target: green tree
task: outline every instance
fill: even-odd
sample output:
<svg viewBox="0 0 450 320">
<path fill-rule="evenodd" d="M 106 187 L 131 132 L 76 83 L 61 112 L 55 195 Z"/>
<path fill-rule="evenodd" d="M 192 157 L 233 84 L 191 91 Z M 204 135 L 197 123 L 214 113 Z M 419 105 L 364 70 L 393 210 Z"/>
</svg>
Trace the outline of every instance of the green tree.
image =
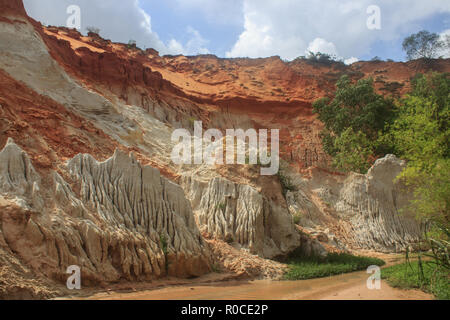
<svg viewBox="0 0 450 320">
<path fill-rule="evenodd" d="M 96 27 L 90 26 L 89 25 L 86 29 L 88 32 L 88 34 L 92 34 L 99 35 L 100 33 L 100 29 Z"/>
<path fill-rule="evenodd" d="M 327 53 L 315 52 L 309 51 L 307 57 L 305 58 L 309 61 L 324 64 L 329 65 L 333 63 L 342 63 L 342 61 L 339 61 L 337 57 L 335 55 L 325 54 Z"/>
<path fill-rule="evenodd" d="M 134 40 L 129 40 L 127 47 L 128 45 L 128 49 L 136 49 L 137 47 L 137 42 Z"/>
<path fill-rule="evenodd" d="M 355 133 L 352 128 L 347 128 L 343 133 L 334 140 L 335 155 L 333 159 L 333 164 L 335 168 L 344 172 L 351 171 L 356 171 L 360 173 L 366 173 L 370 166 L 369 158 L 373 158 L 373 146 L 364 133 L 360 131 Z"/>
<path fill-rule="evenodd" d="M 313 104 L 314 112 L 318 114 L 318 118 L 326 125 L 321 134 L 322 141 L 325 152 L 339 159 L 334 159 L 334 164 L 339 170 L 348 171 L 354 170 L 362 173 L 370 164 L 370 160 L 375 155 L 388 150 L 384 143 L 368 143 L 368 141 L 377 141 L 380 134 L 384 131 L 386 124 L 392 121 L 393 115 L 394 103 L 392 99 L 383 97 L 375 92 L 372 79 L 363 79 L 353 84 L 348 76 L 343 76 L 337 83 L 337 88 L 334 99 L 326 98 L 320 99 Z M 363 156 L 367 157 L 362 161 Z"/>
<path fill-rule="evenodd" d="M 403 42 L 403 49 L 406 53 L 409 60 L 419 59 L 423 58 L 426 59 L 430 59 L 437 58 L 438 51 L 443 48 L 444 44 L 440 39 L 439 35 L 435 33 L 431 33 L 427 31 L 423 30 L 406 38 Z"/>
<path fill-rule="evenodd" d="M 423 220 L 437 221 L 441 224 L 448 224 L 449 214 L 450 188 L 450 146 L 449 142 L 450 134 L 450 74 L 441 74 L 434 73 L 427 75 L 420 75 L 413 80 L 413 91 L 400 102 L 398 109 L 398 116 L 390 127 L 388 137 L 392 142 L 397 155 L 408 161 L 408 165 L 399 178 L 414 189 L 416 195 L 413 205 L 419 217 Z"/>
<path fill-rule="evenodd" d="M 416 212 L 417 219 L 426 226 L 425 235 L 425 241 L 432 252 L 424 254 L 433 259 L 425 263 L 433 267 L 433 275 L 428 281 L 432 288 L 436 288 L 436 283 L 447 283 L 450 270 L 450 260 L 449 256 L 450 246 L 450 149 L 449 141 L 450 135 L 450 74 L 441 74 L 434 73 L 427 75 L 419 75 L 413 81 L 413 90 L 399 105 L 398 117 L 392 125 L 388 135 L 392 141 L 397 154 L 408 161 L 407 168 L 397 177 L 414 191 L 414 198 L 411 202 L 411 209 Z M 418 275 L 423 279 L 423 269 L 419 269 Z M 422 266 L 420 259 L 418 264 Z"/>
</svg>

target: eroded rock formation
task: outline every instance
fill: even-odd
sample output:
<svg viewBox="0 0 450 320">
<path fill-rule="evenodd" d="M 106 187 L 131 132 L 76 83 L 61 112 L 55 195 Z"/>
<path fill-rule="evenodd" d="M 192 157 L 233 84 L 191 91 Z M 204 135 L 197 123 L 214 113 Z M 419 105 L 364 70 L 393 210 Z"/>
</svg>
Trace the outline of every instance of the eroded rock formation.
<svg viewBox="0 0 450 320">
<path fill-rule="evenodd" d="M 65 279 L 67 266 L 76 265 L 81 266 L 83 281 L 87 284 L 105 281 L 132 280 L 150 280 L 168 275 L 182 277 L 199 276 L 210 271 L 209 252 L 196 226 L 190 205 L 181 188 L 160 175 L 157 169 L 142 166 L 132 157 L 118 151 L 107 161 L 99 163 L 89 155 L 78 155 L 67 164 L 67 172 L 71 185 L 55 172 L 43 178 L 34 169 L 27 155 L 10 139 L 0 154 L 0 191 L 2 195 L 1 212 L 1 230 L 2 242 L 36 271 L 54 279 Z M 70 186 L 79 189 L 77 194 Z"/>
<path fill-rule="evenodd" d="M 419 69 L 412 63 L 359 62 L 349 66 L 338 64 L 325 65 L 301 60 L 285 62 L 278 57 L 259 59 L 221 59 L 210 55 L 194 57 L 161 56 L 152 49 L 144 51 L 64 28 L 45 27 L 27 16 L 21 0 L 0 0 L 0 146 L 6 145 L 0 153 L 0 259 L 6 267 L 0 270 L 0 279 L 11 270 L 26 284 L 36 275 L 65 282 L 68 265 L 81 265 L 84 284 L 107 282 L 148 280 L 168 276 L 191 277 L 210 272 L 213 260 L 235 272 L 255 276 L 280 276 L 279 264 L 263 260 L 286 255 L 300 246 L 304 253 L 325 254 L 322 244 L 341 250 L 364 248 L 390 252 L 402 250 L 419 239 L 419 227 L 405 208 L 409 193 L 395 178 L 405 165 L 393 156 L 378 160 L 367 175 L 342 175 L 331 171 L 319 137 L 322 125 L 312 111 L 311 103 L 333 91 L 336 80 L 345 72 L 355 79 L 383 76 L 375 82 L 377 91 L 392 94 L 406 93 L 411 76 Z M 288 166 L 296 191 L 288 191 L 284 198 L 279 177 L 255 177 L 255 166 L 177 166 L 169 159 L 174 144 L 170 137 L 177 127 L 192 131 L 195 120 L 202 120 L 204 128 L 280 129 L 281 158 Z M 436 61 L 437 71 L 450 71 L 449 59 Z M 291 215 L 298 216 L 304 233 L 299 233 Z M 45 290 L 31 295 L 45 297 L 52 293 Z M 24 294 L 19 284 L 14 294 Z M 385 91 L 392 87 L 399 88 L 392 92 Z"/>
<path fill-rule="evenodd" d="M 199 225 L 202 231 L 212 237 L 232 243 L 237 243 L 246 248 L 252 253 L 268 258 L 286 255 L 300 245 L 300 237 L 292 221 L 292 217 L 286 209 L 269 200 L 256 190 L 248 185 L 237 184 L 223 178 L 214 178 L 207 183 L 203 183 L 190 177 L 185 177 L 183 185 L 188 190 L 188 196 L 191 201 Z"/>
<path fill-rule="evenodd" d="M 331 233 L 326 242 L 333 241 L 337 233 L 350 247 L 370 249 L 379 251 L 394 252 L 402 251 L 412 244 L 417 242 L 421 236 L 420 225 L 416 222 L 414 214 L 407 209 L 411 199 L 411 194 L 405 186 L 395 179 L 405 167 L 405 162 L 392 155 L 388 155 L 384 158 L 377 160 L 372 168 L 365 175 L 353 173 L 348 176 L 334 176 L 315 170 L 310 179 L 301 179 L 298 191 L 288 193 L 287 199 L 291 212 L 300 216 L 300 224 L 314 229 L 321 228 Z"/>
</svg>

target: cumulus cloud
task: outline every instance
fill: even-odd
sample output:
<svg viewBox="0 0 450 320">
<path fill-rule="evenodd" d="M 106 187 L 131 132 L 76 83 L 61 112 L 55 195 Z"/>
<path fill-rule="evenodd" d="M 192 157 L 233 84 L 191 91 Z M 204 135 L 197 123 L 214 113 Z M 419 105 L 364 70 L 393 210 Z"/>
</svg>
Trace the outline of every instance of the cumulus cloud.
<svg viewBox="0 0 450 320">
<path fill-rule="evenodd" d="M 436 14 L 450 13 L 450 1 L 446 0 L 376 0 L 229 0 L 164 0 L 173 5 L 174 9 L 183 14 L 202 15 L 214 24 L 230 24 L 242 26 L 243 30 L 234 44 L 226 53 L 226 57 L 264 57 L 278 55 L 285 59 L 293 59 L 304 54 L 311 49 L 337 55 L 349 63 L 355 61 L 350 57 L 360 57 L 370 53 L 372 47 L 377 41 L 400 42 L 404 36 L 420 30 L 420 21 L 431 17 Z M 65 25 L 68 16 L 66 10 L 69 5 L 75 4 L 80 6 L 82 11 L 82 29 L 91 26 L 101 28 L 101 35 L 112 40 L 126 43 L 133 38 L 140 47 L 152 47 L 164 54 L 187 54 L 208 53 L 208 41 L 201 36 L 202 29 L 187 28 L 188 39 L 183 41 L 176 39 L 162 41 L 156 32 L 152 30 L 151 17 L 141 8 L 140 3 L 148 0 L 24 0 L 26 8 L 31 16 L 44 23 L 55 25 Z M 381 30 L 369 30 L 366 23 L 370 15 L 366 9 L 375 3 L 381 10 Z"/>
<path fill-rule="evenodd" d="M 170 40 L 168 45 L 168 49 L 170 52 L 179 53 L 186 55 L 210 54 L 210 51 L 206 47 L 208 41 L 202 37 L 200 33 L 195 29 L 190 26 L 187 29 L 187 33 L 190 34 L 190 38 L 185 45 L 181 44 L 181 43 L 174 39 Z"/>
<path fill-rule="evenodd" d="M 342 60 L 345 64 L 350 65 L 354 63 L 359 61 L 359 59 L 355 57 L 351 57 L 346 59 L 342 58 L 339 54 L 334 43 L 330 42 L 327 41 L 321 38 L 316 38 L 311 42 L 306 50 L 305 54 L 308 55 L 310 52 L 315 53 L 324 53 L 336 58 L 338 60 Z"/>
<path fill-rule="evenodd" d="M 260 57 L 275 55 L 279 55 L 284 58 L 291 59 L 301 55 L 311 46 L 333 51 L 346 58 L 368 54 L 372 45 L 377 41 L 383 41 L 398 40 L 400 34 L 417 31 L 415 22 L 428 18 L 435 13 L 450 13 L 450 2 L 446 0 L 398 0 L 394 1 L 382 0 L 376 2 L 381 10 L 381 30 L 369 30 L 367 23 L 369 16 L 366 9 L 374 4 L 374 0 L 312 0 L 306 1 L 284 0 L 273 1 L 269 0 L 244 0 L 244 30 L 231 50 L 227 54 L 228 58 L 241 56 Z"/>
<path fill-rule="evenodd" d="M 152 30 L 151 23 L 151 17 L 141 8 L 139 0 L 110 0 L 106 1 L 100 0 L 24 0 L 25 7 L 29 15 L 35 19 L 47 25 L 51 25 L 64 26 L 69 16 L 66 11 L 69 5 L 78 5 L 81 10 L 81 31 L 85 32 L 87 27 L 92 26 L 100 29 L 100 34 L 105 38 L 118 42 L 128 43 L 129 40 L 135 40 L 138 46 L 148 48 L 153 48 L 159 51 L 163 54 L 181 54 L 204 53 L 208 50 L 204 47 L 207 42 L 197 31 L 191 28 L 187 30 L 191 37 L 185 45 L 183 45 L 173 38 L 166 44 L 160 39 L 157 33 Z"/>
<path fill-rule="evenodd" d="M 310 42 L 310 43 L 305 53 L 307 54 L 310 52 L 316 53 L 320 52 L 321 53 L 325 53 L 334 56 L 338 56 L 338 53 L 335 45 L 331 42 L 329 42 L 321 38 L 317 38 Z"/>
<path fill-rule="evenodd" d="M 352 58 L 345 59 L 344 62 L 346 65 L 350 65 L 359 61 L 359 59 L 355 57 L 350 57 Z"/>
<path fill-rule="evenodd" d="M 225 25 L 242 25 L 244 20 L 243 13 L 243 0 L 226 0 L 228 1 L 220 0 L 164 0 L 166 1 L 173 2 L 177 9 L 183 11 L 187 14 L 202 14 L 208 21 Z"/>
</svg>

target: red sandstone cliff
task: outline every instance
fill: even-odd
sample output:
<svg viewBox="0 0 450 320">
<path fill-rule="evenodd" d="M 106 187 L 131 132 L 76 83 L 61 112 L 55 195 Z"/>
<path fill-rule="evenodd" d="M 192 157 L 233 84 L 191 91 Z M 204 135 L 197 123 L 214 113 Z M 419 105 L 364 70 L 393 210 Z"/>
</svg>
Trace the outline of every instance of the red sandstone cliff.
<svg viewBox="0 0 450 320">
<path fill-rule="evenodd" d="M 46 27 L 26 16 L 22 1 L 0 1 L 0 146 L 2 161 L 0 165 L 0 256 L 1 262 L 17 260 L 41 275 L 58 280 L 64 279 L 66 265 L 83 263 L 90 282 L 151 279 L 167 275 L 196 276 L 209 270 L 210 251 L 203 238 L 232 241 L 263 257 L 283 255 L 300 245 L 312 248 L 318 245 L 299 238 L 290 213 L 298 209 L 305 213 L 307 224 L 330 230 L 334 233 L 329 242 L 362 248 L 400 250 L 416 239 L 416 224 L 393 215 L 397 203 L 390 198 L 399 188 L 390 182 L 377 184 L 376 175 L 353 177 L 357 183 L 344 183 L 347 177 L 316 169 L 309 170 L 310 175 L 297 175 L 312 167 L 326 168 L 328 159 L 322 150 L 319 136 L 322 126 L 312 111 L 312 101 L 333 93 L 335 84 L 341 75 L 348 74 L 355 80 L 373 76 L 378 91 L 390 96 L 407 93 L 411 76 L 424 69 L 415 62 L 359 62 L 349 66 L 336 63 L 327 65 L 300 60 L 286 62 L 277 57 L 258 59 L 223 59 L 209 55 L 192 57 L 160 55 L 152 49 L 144 51 L 61 27 Z M 278 177 L 260 177 L 251 166 L 227 166 L 187 168 L 173 165 L 169 159 L 171 131 L 180 127 L 192 129 L 193 120 L 202 120 L 206 128 L 280 128 L 282 156 L 294 169 L 292 176 L 302 180 L 302 190 L 291 194 L 289 201 L 284 197 Z M 259 273 L 265 264 L 246 255 L 238 263 L 226 261 L 231 270 L 244 274 Z M 382 172 L 390 172 L 394 176 L 403 165 L 398 159 L 389 158 L 378 163 Z M 438 60 L 433 67 L 439 71 L 450 71 L 450 60 Z M 211 249 L 222 264 L 227 259 L 218 247 L 227 246 L 221 243 Z M 359 186 L 370 183 L 371 194 L 361 193 Z M 361 205 L 354 199 L 362 199 L 369 207 L 358 211 Z M 162 245 L 162 234 L 167 235 L 169 250 Z M 345 209 L 340 217 L 337 207 Z M 325 203 L 336 205 L 334 209 Z"/>
</svg>

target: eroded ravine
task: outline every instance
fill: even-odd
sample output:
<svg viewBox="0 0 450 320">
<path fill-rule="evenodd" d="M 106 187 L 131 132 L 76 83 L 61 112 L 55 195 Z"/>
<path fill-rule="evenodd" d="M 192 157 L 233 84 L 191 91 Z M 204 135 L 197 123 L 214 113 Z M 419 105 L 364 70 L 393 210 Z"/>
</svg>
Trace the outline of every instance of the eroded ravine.
<svg viewBox="0 0 450 320">
<path fill-rule="evenodd" d="M 393 288 L 382 280 L 380 290 L 371 290 L 367 288 L 367 280 L 370 275 L 364 271 L 356 272 L 323 278 L 295 281 L 276 281 L 266 280 L 221 282 L 190 285 L 168 286 L 160 289 L 132 292 L 113 292 L 99 293 L 86 298 L 98 300 L 160 300 L 426 300 L 433 299 L 432 295 L 416 290 L 404 290 Z M 388 266 L 401 262 L 402 258 L 400 255 L 383 255 Z"/>
<path fill-rule="evenodd" d="M 244 281 L 188 286 L 171 287 L 148 291 L 125 293 L 106 293 L 98 294 L 88 298 L 96 300 L 208 300 L 319 300 L 337 299 L 352 300 L 419 300 L 432 299 L 432 295 L 416 290 L 403 290 L 392 288 L 383 280 L 380 290 L 369 290 L 366 286 L 366 282 L 369 275 L 365 271 L 325 278 L 296 281 L 280 281 L 260 280 L 248 282 Z"/>
</svg>

